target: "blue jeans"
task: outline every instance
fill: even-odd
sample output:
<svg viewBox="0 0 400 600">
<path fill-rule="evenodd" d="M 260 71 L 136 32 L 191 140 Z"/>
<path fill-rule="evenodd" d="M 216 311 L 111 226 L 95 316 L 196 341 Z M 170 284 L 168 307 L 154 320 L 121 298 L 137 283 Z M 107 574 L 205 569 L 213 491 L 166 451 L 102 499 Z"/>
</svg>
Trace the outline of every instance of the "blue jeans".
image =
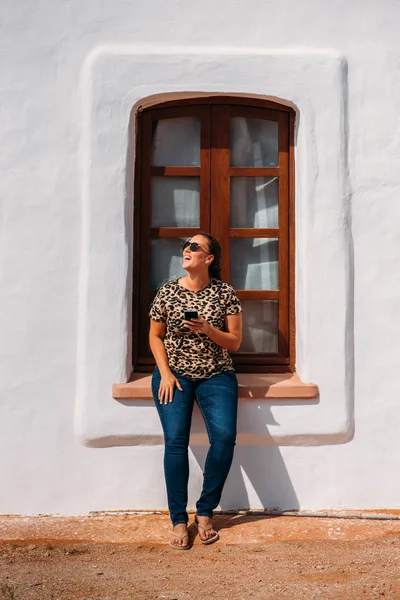
<svg viewBox="0 0 400 600">
<path fill-rule="evenodd" d="M 206 427 L 210 444 L 205 463 L 203 489 L 196 505 L 197 515 L 211 517 L 220 500 L 224 484 L 231 467 L 236 439 L 236 431 L 238 396 L 238 383 L 234 371 L 227 371 L 207 379 L 191 379 L 174 372 L 182 387 L 182 392 L 175 387 L 173 401 L 167 404 L 160 404 L 158 394 L 161 378 L 160 372 L 156 366 L 152 379 L 152 392 L 164 433 L 165 446 L 164 467 L 169 509 L 173 526 L 188 522 L 187 510 L 189 469 L 188 449 L 192 414 L 195 398 L 202 414 Z"/>
</svg>

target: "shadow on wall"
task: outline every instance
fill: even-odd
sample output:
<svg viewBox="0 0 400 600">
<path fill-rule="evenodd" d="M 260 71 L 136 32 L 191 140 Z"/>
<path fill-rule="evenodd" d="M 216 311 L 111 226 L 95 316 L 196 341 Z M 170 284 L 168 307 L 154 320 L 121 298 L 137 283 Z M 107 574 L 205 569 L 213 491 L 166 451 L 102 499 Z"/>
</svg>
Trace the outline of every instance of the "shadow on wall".
<svg viewBox="0 0 400 600">
<path fill-rule="evenodd" d="M 239 438 L 247 438 L 247 429 L 249 436 L 249 444 L 244 445 L 240 443 L 236 445 L 233 463 L 227 480 L 224 489 L 220 504 L 221 510 L 241 510 L 253 508 L 290 510 L 299 509 L 300 505 L 282 456 L 280 449 L 268 431 L 268 425 L 277 425 L 270 408 L 253 402 L 254 411 L 249 420 L 247 411 L 247 418 L 245 423 L 239 416 L 239 427 L 238 434 Z M 203 470 L 209 445 L 190 443 L 190 449 L 202 472 Z M 195 440 L 200 429 L 205 431 L 199 411 L 196 405 L 193 417 L 192 433 Z M 262 436 L 262 441 L 260 446 L 256 440 L 261 441 L 258 436 Z M 249 488 L 253 488 L 254 492 L 249 492 Z M 252 437 L 254 441 L 251 446 Z"/>
<path fill-rule="evenodd" d="M 300 505 L 292 484 L 282 456 L 279 447 L 275 446 L 262 447 L 248 446 L 237 446 L 231 470 L 225 485 L 220 504 L 221 510 L 239 510 L 255 508 L 288 510 L 292 509 L 299 509 Z M 202 470 L 203 468 L 208 447 L 191 446 L 191 450 Z M 251 485 L 257 498 L 250 498 L 246 478 Z"/>
<path fill-rule="evenodd" d="M 277 441 L 269 432 L 269 426 L 279 426 L 269 405 L 252 400 L 239 402 L 238 429 L 238 442 L 235 449 L 233 464 L 226 483 L 220 504 L 222 510 L 268 509 L 295 510 L 300 508 L 299 503 Z M 153 418 L 144 425 L 144 431 L 137 434 L 101 437 L 91 442 L 90 447 L 142 446 L 163 445 L 164 440 L 156 409 L 150 400 L 135 400 L 135 406 L 149 409 Z M 194 405 L 189 452 L 203 472 L 205 461 L 209 446 L 206 430 L 199 408 L 196 403 Z M 200 493 L 203 480 L 195 466 L 191 465 L 190 504 L 194 505 Z M 291 435 L 289 439 L 282 438 L 278 441 L 286 446 L 304 445 L 303 435 L 300 440 Z M 120 399 L 119 404 L 127 408 L 131 407 L 132 401 Z M 286 400 L 284 405 L 299 404 L 298 400 Z M 304 403 L 308 406 L 319 403 L 319 399 Z"/>
</svg>

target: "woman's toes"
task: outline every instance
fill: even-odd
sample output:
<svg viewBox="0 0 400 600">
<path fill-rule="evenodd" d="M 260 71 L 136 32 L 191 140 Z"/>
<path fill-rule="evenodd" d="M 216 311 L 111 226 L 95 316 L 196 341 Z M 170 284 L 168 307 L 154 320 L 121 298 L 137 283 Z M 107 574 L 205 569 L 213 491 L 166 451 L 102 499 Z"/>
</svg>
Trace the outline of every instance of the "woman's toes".
<svg viewBox="0 0 400 600">
<path fill-rule="evenodd" d="M 213 527 L 208 530 L 206 528 L 213 524 L 211 518 L 205 517 L 197 517 L 199 526 L 200 526 L 199 531 L 198 529 L 200 538 L 204 541 L 206 541 L 215 535 L 216 533 L 215 529 Z"/>
<path fill-rule="evenodd" d="M 172 536 L 172 538 L 171 542 L 173 546 L 180 547 L 186 547 L 188 544 L 188 537 L 186 536 L 181 539 L 175 536 Z M 180 536 L 184 536 L 185 533 L 187 533 L 187 528 L 188 527 L 183 524 L 178 524 L 178 525 L 174 527 L 173 531 Z"/>
</svg>

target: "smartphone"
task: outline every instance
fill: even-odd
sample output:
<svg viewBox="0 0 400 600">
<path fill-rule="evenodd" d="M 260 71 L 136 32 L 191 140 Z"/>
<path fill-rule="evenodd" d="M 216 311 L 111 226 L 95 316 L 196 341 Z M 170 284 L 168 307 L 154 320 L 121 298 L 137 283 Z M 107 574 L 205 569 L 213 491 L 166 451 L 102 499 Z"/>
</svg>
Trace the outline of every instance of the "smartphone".
<svg viewBox="0 0 400 600">
<path fill-rule="evenodd" d="M 192 319 L 197 319 L 198 317 L 198 311 L 196 310 L 184 310 L 184 316 L 185 320 L 189 321 Z"/>
</svg>

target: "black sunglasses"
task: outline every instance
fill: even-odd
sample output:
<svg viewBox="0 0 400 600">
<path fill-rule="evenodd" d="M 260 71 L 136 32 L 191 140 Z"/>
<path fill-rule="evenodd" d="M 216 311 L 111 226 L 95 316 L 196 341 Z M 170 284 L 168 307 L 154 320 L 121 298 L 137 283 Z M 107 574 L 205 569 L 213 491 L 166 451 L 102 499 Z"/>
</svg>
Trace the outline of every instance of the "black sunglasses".
<svg viewBox="0 0 400 600">
<path fill-rule="evenodd" d="M 196 242 L 192 242 L 186 241 L 183 245 L 182 249 L 182 253 L 185 249 L 189 248 L 191 252 L 196 252 L 200 250 L 208 254 L 210 254 L 210 253 L 202 248 L 200 244 Z"/>
</svg>

